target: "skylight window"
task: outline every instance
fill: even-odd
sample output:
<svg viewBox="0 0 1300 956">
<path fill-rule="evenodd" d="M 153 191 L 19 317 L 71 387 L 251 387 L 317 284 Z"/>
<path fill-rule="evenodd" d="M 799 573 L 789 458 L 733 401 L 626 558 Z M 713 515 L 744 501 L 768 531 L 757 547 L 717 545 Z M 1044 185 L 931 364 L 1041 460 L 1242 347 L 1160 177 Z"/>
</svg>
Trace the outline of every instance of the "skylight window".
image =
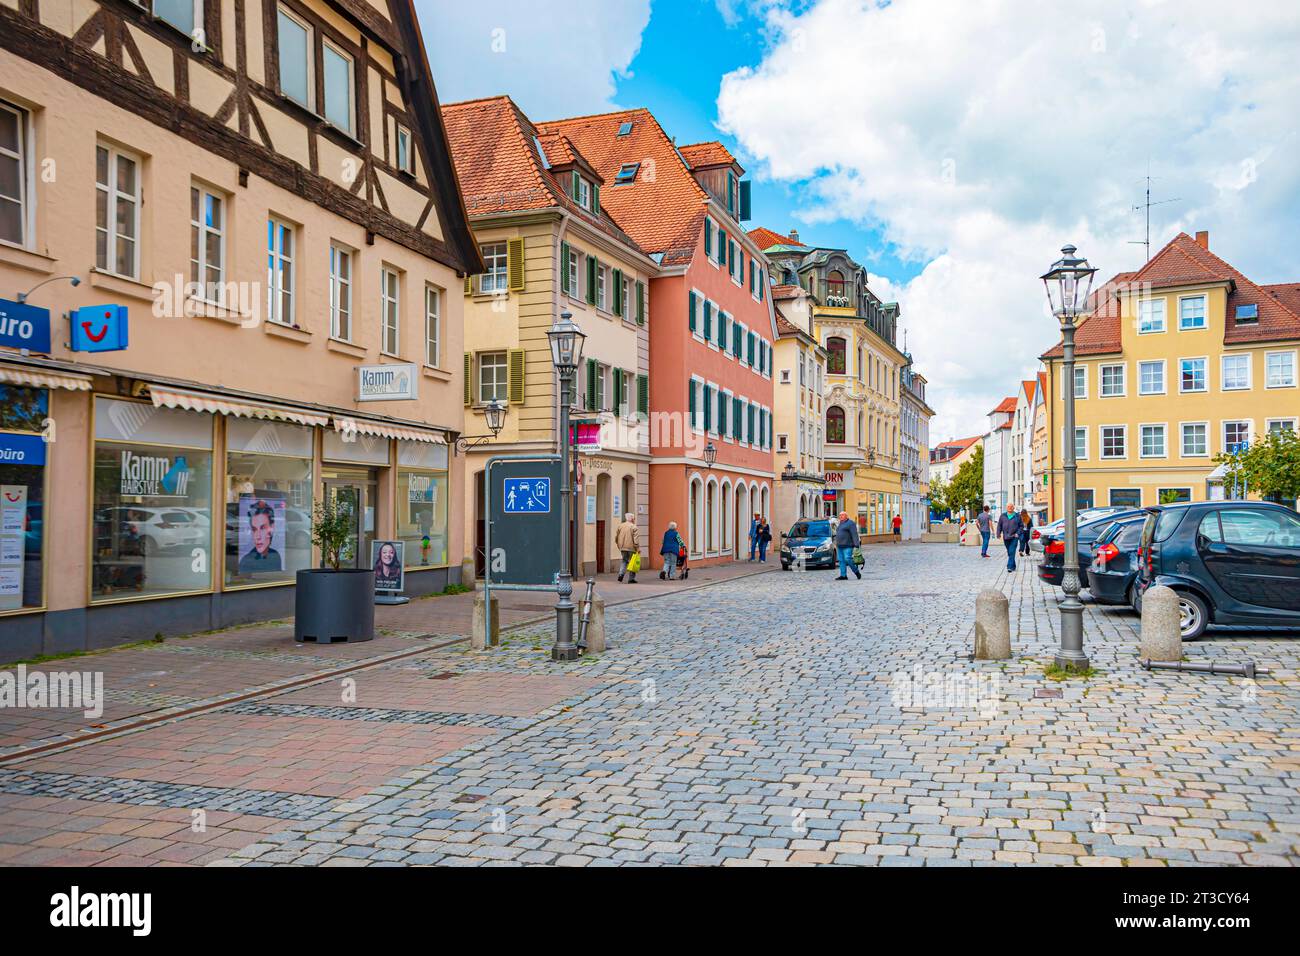
<svg viewBox="0 0 1300 956">
<path fill-rule="evenodd" d="M 551 165 L 540 141 L 535 135 L 533 141 L 537 152 L 544 168 L 549 170 Z"/>
<path fill-rule="evenodd" d="M 633 127 L 633 123 L 629 121 L 621 124 L 618 130 L 617 135 L 621 137 L 630 135 Z"/>
<path fill-rule="evenodd" d="M 1237 305 L 1235 315 L 1238 322 L 1253 322 L 1258 320 L 1258 304 L 1250 303 L 1252 304 L 1241 304 Z"/>
<path fill-rule="evenodd" d="M 639 161 L 632 163 L 626 163 L 621 166 L 616 176 L 615 184 L 626 184 L 634 182 L 639 168 Z"/>
</svg>

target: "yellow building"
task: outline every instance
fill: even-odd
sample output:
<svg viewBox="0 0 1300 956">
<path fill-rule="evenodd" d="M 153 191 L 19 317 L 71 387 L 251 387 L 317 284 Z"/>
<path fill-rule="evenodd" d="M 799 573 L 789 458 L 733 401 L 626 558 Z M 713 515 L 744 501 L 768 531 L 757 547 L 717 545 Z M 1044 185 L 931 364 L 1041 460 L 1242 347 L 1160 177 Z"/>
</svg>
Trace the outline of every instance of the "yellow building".
<svg viewBox="0 0 1300 956">
<path fill-rule="evenodd" d="M 825 483 L 822 452 L 824 404 L 822 389 L 825 378 L 826 352 L 818 344 L 813 326 L 811 296 L 799 285 L 774 286 L 771 293 L 777 312 L 777 338 L 774 344 L 774 399 L 775 467 L 780 480 L 776 487 L 773 523 L 775 530 L 787 530 L 799 518 L 823 515 L 822 496 Z"/>
<path fill-rule="evenodd" d="M 1079 325 L 1076 341 L 1076 444 L 1079 505 L 1153 505 L 1165 500 L 1212 500 L 1225 494 L 1214 457 L 1273 429 L 1296 429 L 1300 415 L 1297 351 L 1300 346 L 1300 283 L 1258 286 L 1210 251 L 1207 232 L 1194 238 L 1181 233 L 1137 272 L 1117 275 L 1093 294 L 1092 313 Z M 1063 386 L 1060 343 L 1041 357 L 1046 362 L 1053 518 L 1062 514 Z"/>
<path fill-rule="evenodd" d="M 649 437 L 645 422 L 649 394 L 648 287 L 657 266 L 600 206 L 601 188 L 611 188 L 565 136 L 539 131 L 507 96 L 444 106 L 443 113 L 455 165 L 486 271 L 465 280 L 465 402 L 467 435 L 488 436 L 484 410 L 490 401 L 506 401 L 508 410 L 500 435 L 465 450 L 465 471 L 473 490 L 474 507 L 463 511 L 466 539 L 475 543 L 477 570 L 482 571 L 484 532 L 483 472 L 488 457 L 506 454 L 551 454 L 557 449 L 556 379 L 546 332 L 566 309 L 587 336 L 573 404 L 581 484 L 574 516 L 574 568 L 580 574 L 618 570 L 619 559 L 613 535 L 624 514 L 634 513 L 641 528 L 643 553 L 648 553 Z"/>
</svg>

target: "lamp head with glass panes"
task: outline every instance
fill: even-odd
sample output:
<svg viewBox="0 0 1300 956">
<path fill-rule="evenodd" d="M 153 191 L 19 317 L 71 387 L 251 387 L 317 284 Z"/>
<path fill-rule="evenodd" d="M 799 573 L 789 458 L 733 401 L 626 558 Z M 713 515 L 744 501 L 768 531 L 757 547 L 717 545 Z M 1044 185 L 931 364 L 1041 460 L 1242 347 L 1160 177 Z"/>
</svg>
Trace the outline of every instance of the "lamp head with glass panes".
<svg viewBox="0 0 1300 956">
<path fill-rule="evenodd" d="M 572 314 L 565 310 L 547 333 L 551 349 L 553 365 L 561 374 L 573 372 L 580 365 L 585 335 L 573 320 Z"/>
<path fill-rule="evenodd" d="M 1076 256 L 1077 248 L 1071 244 L 1062 248 L 1062 258 L 1055 262 L 1042 277 L 1053 313 L 1063 328 L 1073 326 L 1078 316 L 1085 308 L 1090 295 L 1093 278 L 1097 270 L 1089 265 L 1086 259 Z"/>
</svg>

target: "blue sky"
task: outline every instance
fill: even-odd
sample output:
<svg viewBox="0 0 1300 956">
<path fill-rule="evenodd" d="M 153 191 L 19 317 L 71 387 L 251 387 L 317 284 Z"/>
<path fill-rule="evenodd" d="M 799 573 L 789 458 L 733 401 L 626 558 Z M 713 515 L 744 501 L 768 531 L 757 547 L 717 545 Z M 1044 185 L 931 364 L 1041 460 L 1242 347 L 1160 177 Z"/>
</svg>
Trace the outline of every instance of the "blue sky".
<svg viewBox="0 0 1300 956">
<path fill-rule="evenodd" d="M 1152 210 L 1153 252 L 1180 232 L 1209 231 L 1211 249 L 1257 282 L 1300 281 L 1295 252 L 1300 211 L 1300 131 L 1295 122 L 1300 76 L 1294 65 L 1300 26 L 1290 4 L 1257 0 L 1224 17 L 1222 0 L 1094 0 L 1063 18 L 1057 6 L 1034 0 L 594 0 L 415 0 L 436 81 L 444 102 L 508 92 L 537 121 L 636 106 L 649 107 L 680 143 L 719 138 L 739 157 L 754 184 L 754 224 L 784 231 L 796 226 L 805 242 L 842 247 L 869 270 L 876 294 L 900 302 L 909 347 L 929 382 L 933 442 L 987 431 L 987 412 L 1034 374 L 1057 336 L 1038 278 L 1068 241 L 1099 269 L 1099 280 L 1141 266 L 1141 177 L 1155 175 L 1154 198 L 1180 198 Z"/>
</svg>

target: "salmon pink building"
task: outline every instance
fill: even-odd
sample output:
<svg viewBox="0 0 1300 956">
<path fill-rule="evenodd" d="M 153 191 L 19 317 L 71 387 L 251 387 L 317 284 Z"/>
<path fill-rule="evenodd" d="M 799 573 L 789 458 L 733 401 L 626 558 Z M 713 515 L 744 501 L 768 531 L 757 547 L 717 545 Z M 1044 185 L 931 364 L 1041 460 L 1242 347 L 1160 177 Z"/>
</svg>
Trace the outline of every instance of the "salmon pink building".
<svg viewBox="0 0 1300 956">
<path fill-rule="evenodd" d="M 540 124 L 542 131 L 567 137 L 605 180 L 600 201 L 634 240 L 660 264 L 649 293 L 649 423 L 651 448 L 648 551 L 655 552 L 669 521 L 676 521 L 695 563 L 712 564 L 748 556 L 748 529 L 754 512 L 771 517 L 774 473 L 772 443 L 772 362 L 775 320 L 768 290 L 768 263 L 740 223 L 749 218 L 749 186 L 738 163 L 719 142 L 677 147 L 649 111 L 638 109 Z M 711 444 L 717 456 L 710 467 L 705 451 Z M 661 565 L 659 554 L 651 554 L 652 566 Z"/>
</svg>

